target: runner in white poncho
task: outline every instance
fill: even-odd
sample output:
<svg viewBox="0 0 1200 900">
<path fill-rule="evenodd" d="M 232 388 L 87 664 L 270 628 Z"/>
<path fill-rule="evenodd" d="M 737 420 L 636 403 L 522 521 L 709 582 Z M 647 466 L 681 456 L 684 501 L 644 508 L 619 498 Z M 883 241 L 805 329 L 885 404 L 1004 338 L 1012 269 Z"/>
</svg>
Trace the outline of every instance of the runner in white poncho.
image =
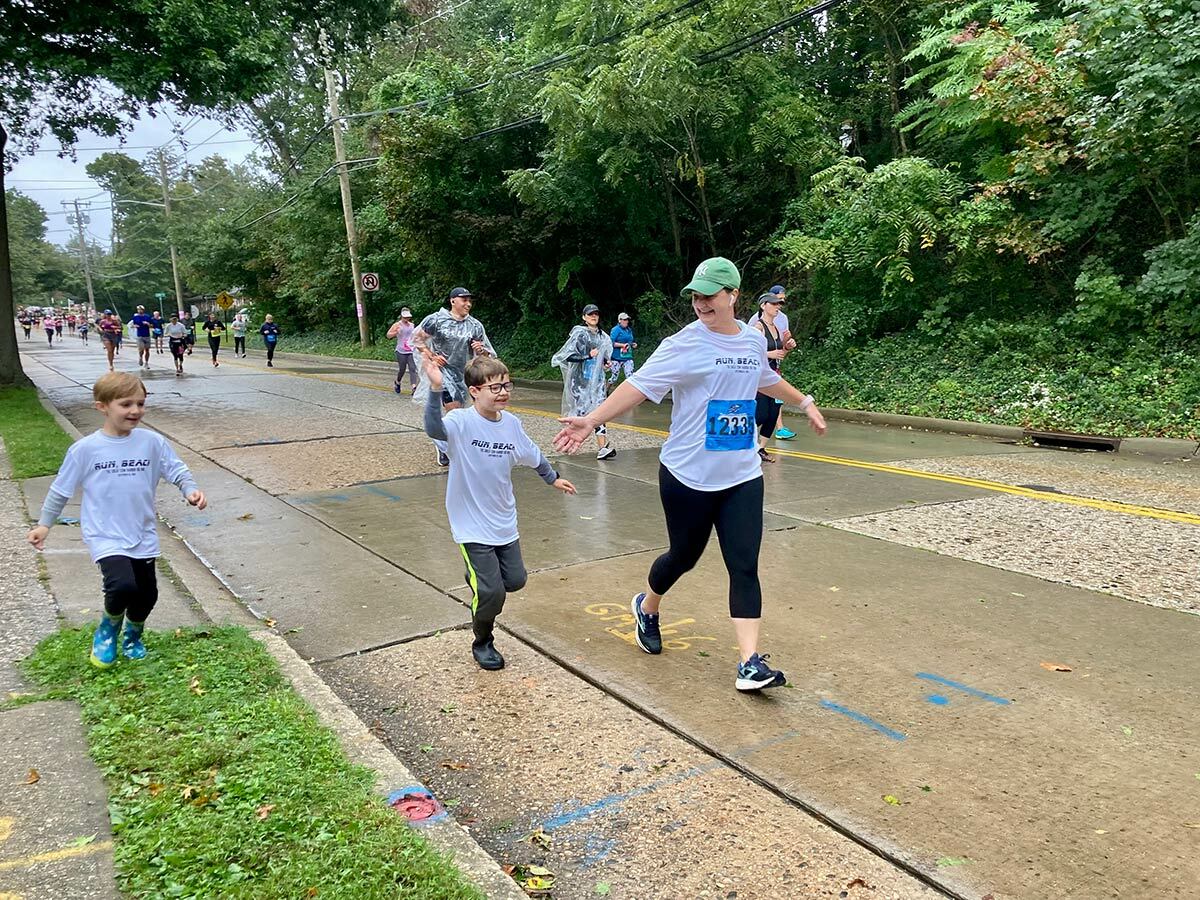
<svg viewBox="0 0 1200 900">
<path fill-rule="evenodd" d="M 592 303 L 583 308 L 583 325 L 573 327 L 565 343 L 551 359 L 551 364 L 562 369 L 564 383 L 562 414 L 569 417 L 587 415 L 606 399 L 605 370 L 614 353 L 610 337 L 599 326 L 599 308 Z M 594 428 L 598 446 L 597 459 L 602 460 L 614 458 L 617 452 L 608 441 L 606 424 L 602 423 Z"/>
</svg>

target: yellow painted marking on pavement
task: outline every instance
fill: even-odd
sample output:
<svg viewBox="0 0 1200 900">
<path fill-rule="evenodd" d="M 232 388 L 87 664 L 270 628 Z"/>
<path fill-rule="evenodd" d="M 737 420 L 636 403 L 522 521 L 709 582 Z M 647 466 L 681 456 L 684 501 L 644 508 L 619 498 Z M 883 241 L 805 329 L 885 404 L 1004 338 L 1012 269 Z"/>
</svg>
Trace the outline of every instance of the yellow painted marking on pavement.
<svg viewBox="0 0 1200 900">
<path fill-rule="evenodd" d="M 15 819 L 8 817 L 0 817 L 0 843 L 5 842 L 11 836 L 14 829 Z"/>
<path fill-rule="evenodd" d="M 981 479 L 930 472 L 848 458 L 808 453 L 780 448 L 768 448 L 767 452 L 781 456 L 890 474 L 941 482 L 1049 502 L 1083 507 L 1184 524 L 1200 525 L 1200 515 L 1159 508 L 1038 490 Z M 278 373 L 391 392 L 393 388 L 347 379 L 343 379 L 317 374 L 287 370 Z M 665 438 L 669 432 L 662 430 L 610 421 L 607 426 Z M 560 414 L 510 405 L 510 411 L 557 420 Z M 249 368 L 246 364 L 232 363 Z"/>
<path fill-rule="evenodd" d="M 85 845 L 67 847 L 52 851 L 17 858 L 9 860 L 0 861 L 0 871 L 5 871 L 30 867 L 38 864 L 56 862 L 67 859 L 79 858 L 109 851 L 114 847 L 112 841 L 101 841 Z"/>
</svg>

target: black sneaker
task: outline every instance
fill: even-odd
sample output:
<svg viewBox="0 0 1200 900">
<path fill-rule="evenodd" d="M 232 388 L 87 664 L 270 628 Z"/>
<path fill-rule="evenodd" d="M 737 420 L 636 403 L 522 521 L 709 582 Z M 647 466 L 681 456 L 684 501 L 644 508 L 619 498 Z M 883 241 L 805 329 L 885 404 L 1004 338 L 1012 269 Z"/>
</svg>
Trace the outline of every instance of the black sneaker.
<svg viewBox="0 0 1200 900">
<path fill-rule="evenodd" d="M 398 382 L 394 384 L 394 392 L 399 395 L 402 391 L 402 385 Z"/>
<path fill-rule="evenodd" d="M 641 604 L 646 594 L 640 593 L 632 597 L 631 608 L 636 621 L 635 639 L 638 646 L 646 652 L 652 654 L 659 654 L 663 651 L 659 627 L 659 615 L 641 612 Z"/>
<path fill-rule="evenodd" d="M 443 467 L 448 467 L 450 463 L 448 455 L 439 448 L 437 448 L 437 465 Z"/>
<path fill-rule="evenodd" d="M 737 690 L 745 692 L 757 691 L 762 689 L 786 685 L 786 678 L 781 671 L 771 669 L 765 660 L 769 657 L 769 654 L 760 655 L 756 653 L 746 662 L 738 666 L 735 686 Z"/>
<path fill-rule="evenodd" d="M 476 641 L 472 645 L 472 654 L 476 662 L 482 669 L 491 671 L 503 669 L 505 665 L 504 657 L 495 649 L 492 639 L 482 644 Z"/>
</svg>

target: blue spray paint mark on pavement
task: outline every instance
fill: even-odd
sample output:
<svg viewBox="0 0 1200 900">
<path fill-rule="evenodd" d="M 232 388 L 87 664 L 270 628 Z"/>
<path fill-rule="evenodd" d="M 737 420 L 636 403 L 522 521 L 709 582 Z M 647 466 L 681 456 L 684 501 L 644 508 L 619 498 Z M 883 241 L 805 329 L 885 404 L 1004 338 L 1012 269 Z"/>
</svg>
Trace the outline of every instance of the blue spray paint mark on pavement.
<svg viewBox="0 0 1200 900">
<path fill-rule="evenodd" d="M 906 735 L 891 728 L 864 714 L 828 700 L 821 700 L 820 705 L 825 708 L 838 713 L 873 729 L 893 740 L 898 741 L 906 741 Z"/>
<path fill-rule="evenodd" d="M 376 485 L 366 485 L 363 489 L 367 492 L 394 501 L 400 501 L 402 498 Z"/>
<path fill-rule="evenodd" d="M 680 774 L 622 793 L 614 793 L 593 802 L 562 813 L 545 820 L 542 824 L 543 829 L 550 831 L 572 824 L 600 812 L 616 808 L 632 799 L 693 777 L 702 773 L 705 769 L 694 767 Z"/>
<path fill-rule="evenodd" d="M 936 694 L 932 694 L 926 697 L 926 700 L 932 704 L 940 706 L 945 706 L 950 704 L 950 699 L 944 695 Z"/>
<path fill-rule="evenodd" d="M 916 673 L 915 677 L 942 685 L 997 705 L 1009 705 L 1012 701 L 980 690 L 958 682 L 930 673 Z"/>
</svg>

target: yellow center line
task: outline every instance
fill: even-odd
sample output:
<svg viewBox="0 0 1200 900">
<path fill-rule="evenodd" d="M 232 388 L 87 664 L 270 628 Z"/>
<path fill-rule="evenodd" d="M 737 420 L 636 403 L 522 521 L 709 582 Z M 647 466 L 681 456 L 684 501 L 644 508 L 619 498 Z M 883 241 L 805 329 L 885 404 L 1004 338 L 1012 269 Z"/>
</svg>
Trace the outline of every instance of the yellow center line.
<svg viewBox="0 0 1200 900">
<path fill-rule="evenodd" d="M 62 860 L 83 857 L 113 850 L 113 841 L 107 840 L 84 845 L 67 847 L 52 851 L 6 860 L 0 861 L 0 871 L 4 871 L 27 868 L 37 864 L 57 862 Z"/>
<path fill-rule="evenodd" d="M 768 452 L 781 456 L 890 474 L 941 482 L 1049 502 L 1083 507 L 1184 524 L 1200 525 L 1200 515 L 1172 510 L 1027 488 L 983 479 L 937 473 L 841 457 L 808 453 L 780 448 L 768 448 Z M 343 379 L 317 374 L 286 370 L 279 373 L 389 392 L 392 388 L 349 379 Z M 621 429 L 666 438 L 668 431 L 610 421 L 608 428 Z M 560 414 L 517 406 L 509 406 L 510 411 L 558 420 Z M 246 364 L 232 363 L 249 368 Z"/>
</svg>

